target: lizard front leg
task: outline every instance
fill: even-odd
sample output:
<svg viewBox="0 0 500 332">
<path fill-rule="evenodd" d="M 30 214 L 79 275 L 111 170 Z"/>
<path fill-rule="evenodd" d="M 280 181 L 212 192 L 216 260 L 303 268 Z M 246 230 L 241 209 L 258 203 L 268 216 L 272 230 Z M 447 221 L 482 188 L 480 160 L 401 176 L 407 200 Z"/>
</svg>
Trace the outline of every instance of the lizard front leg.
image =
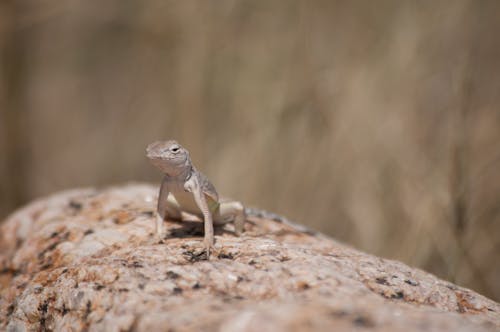
<svg viewBox="0 0 500 332">
<path fill-rule="evenodd" d="M 165 218 L 167 214 L 168 205 L 168 201 L 167 201 L 169 194 L 167 179 L 165 176 L 160 187 L 159 195 L 157 204 L 156 225 L 156 233 L 159 240 L 163 240 L 164 232 L 163 223 Z"/>
<path fill-rule="evenodd" d="M 195 202 L 202 213 L 204 218 L 204 242 L 206 250 L 207 256 L 208 258 L 210 255 L 210 251 L 214 244 L 214 238 L 213 221 L 212 214 L 208 206 L 207 200 L 205 195 L 202 191 L 200 187 L 199 183 L 194 177 L 185 183 L 185 188 L 193 194 Z"/>
<path fill-rule="evenodd" d="M 156 224 L 156 233 L 160 240 L 161 240 L 165 237 L 163 224 L 165 219 L 167 218 L 175 220 L 182 220 L 182 216 L 180 207 L 178 203 L 173 196 L 168 186 L 168 181 L 166 177 L 165 177 L 162 182 L 160 189 L 158 201 L 157 205 Z"/>
</svg>

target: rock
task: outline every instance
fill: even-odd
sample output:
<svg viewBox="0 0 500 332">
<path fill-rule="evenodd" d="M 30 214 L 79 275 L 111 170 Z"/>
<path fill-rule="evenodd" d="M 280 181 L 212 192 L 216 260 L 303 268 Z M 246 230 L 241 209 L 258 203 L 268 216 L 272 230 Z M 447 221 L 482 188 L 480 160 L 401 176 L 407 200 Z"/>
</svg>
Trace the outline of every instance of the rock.
<svg viewBox="0 0 500 332">
<path fill-rule="evenodd" d="M 470 290 L 462 288 L 422 271 L 397 262 L 362 253 L 325 236 L 306 234 L 272 220 L 250 217 L 243 236 L 235 237 L 231 225 L 216 228 L 216 249 L 210 260 L 205 259 L 202 241 L 203 228 L 200 221 L 164 222 L 171 235 L 160 243 L 154 236 L 154 212 L 158 188 L 146 185 L 129 185 L 102 190 L 76 190 L 63 192 L 34 202 L 13 214 L 1 225 L 0 244 L 0 330 L 15 331 L 33 330 L 146 331 L 196 330 L 245 331 L 362 330 L 371 331 L 492 331 L 500 329 L 500 305 Z"/>
</svg>

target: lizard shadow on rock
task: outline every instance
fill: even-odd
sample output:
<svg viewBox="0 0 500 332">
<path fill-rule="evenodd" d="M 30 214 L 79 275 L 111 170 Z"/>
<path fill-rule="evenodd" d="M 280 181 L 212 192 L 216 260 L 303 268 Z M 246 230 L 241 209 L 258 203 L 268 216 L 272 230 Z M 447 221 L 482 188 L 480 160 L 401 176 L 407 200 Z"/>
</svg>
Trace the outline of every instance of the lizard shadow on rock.
<svg viewBox="0 0 500 332">
<path fill-rule="evenodd" d="M 204 227 L 203 222 L 197 221 L 185 220 L 181 221 L 175 220 L 169 220 L 166 222 L 174 223 L 181 226 L 169 230 L 167 235 L 165 239 L 172 238 L 191 238 L 196 237 L 196 238 L 204 236 Z M 225 229 L 224 225 L 214 225 L 214 234 L 218 235 L 226 234 L 237 235 L 232 231 Z"/>
</svg>

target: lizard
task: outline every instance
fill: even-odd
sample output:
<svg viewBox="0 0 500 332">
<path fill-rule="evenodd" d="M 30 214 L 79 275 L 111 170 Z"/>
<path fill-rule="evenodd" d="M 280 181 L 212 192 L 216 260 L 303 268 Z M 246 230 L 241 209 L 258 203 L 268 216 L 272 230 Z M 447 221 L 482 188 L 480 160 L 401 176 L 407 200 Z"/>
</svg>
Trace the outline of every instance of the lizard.
<svg viewBox="0 0 500 332">
<path fill-rule="evenodd" d="M 213 224 L 224 224 L 230 222 L 234 223 L 236 235 L 240 235 L 244 229 L 244 225 L 247 216 L 252 216 L 269 219 L 287 225 L 299 232 L 311 235 L 318 235 L 318 232 L 299 224 L 295 223 L 280 215 L 260 209 L 244 207 L 240 201 L 226 200 L 220 200 L 217 192 L 214 186 L 203 173 L 199 172 L 192 163 L 189 152 L 175 140 L 157 141 L 148 145 L 146 155 L 153 165 L 160 169 L 164 175 L 159 191 L 156 215 L 156 233 L 160 240 L 164 238 L 163 222 L 167 216 L 175 220 L 182 220 L 182 212 L 187 212 L 204 219 L 204 243 L 208 258 L 214 243 L 214 237 Z"/>
<path fill-rule="evenodd" d="M 204 219 L 204 244 L 208 258 L 214 245 L 214 235 L 213 224 L 224 224 L 233 221 L 236 234 L 240 235 L 243 231 L 246 218 L 245 208 L 241 202 L 228 200 L 221 200 L 214 186 L 203 173 L 199 172 L 192 163 L 189 152 L 175 140 L 157 141 L 149 144 L 146 150 L 146 155 L 150 162 L 164 173 L 159 192 L 156 216 L 156 234 L 161 240 L 164 235 L 163 222 L 167 216 L 175 220 L 182 220 L 182 212 L 190 213 Z"/>
</svg>

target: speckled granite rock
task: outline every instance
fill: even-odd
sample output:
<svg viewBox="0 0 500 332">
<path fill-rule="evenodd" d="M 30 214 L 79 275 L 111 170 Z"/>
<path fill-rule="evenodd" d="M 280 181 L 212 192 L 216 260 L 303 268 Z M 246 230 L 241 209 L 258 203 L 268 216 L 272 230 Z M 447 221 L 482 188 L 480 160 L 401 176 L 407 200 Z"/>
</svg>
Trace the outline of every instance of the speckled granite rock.
<svg viewBox="0 0 500 332">
<path fill-rule="evenodd" d="M 271 220 L 251 218 L 242 237 L 233 236 L 230 225 L 216 231 L 217 250 L 209 262 L 202 254 L 202 224 L 195 221 L 165 223 L 172 235 L 161 244 L 155 239 L 153 215 L 157 188 L 146 185 L 130 185 L 102 190 L 81 190 L 67 191 L 34 202 L 10 216 L 1 226 L 0 243 L 0 330 L 16 331 L 31 330 L 82 331 L 170 331 L 177 330 L 264 331 L 350 330 L 397 331 L 491 331 L 500 329 L 500 305 L 470 290 L 465 289 L 403 264 L 362 253 L 325 237 L 308 235 Z"/>
</svg>

